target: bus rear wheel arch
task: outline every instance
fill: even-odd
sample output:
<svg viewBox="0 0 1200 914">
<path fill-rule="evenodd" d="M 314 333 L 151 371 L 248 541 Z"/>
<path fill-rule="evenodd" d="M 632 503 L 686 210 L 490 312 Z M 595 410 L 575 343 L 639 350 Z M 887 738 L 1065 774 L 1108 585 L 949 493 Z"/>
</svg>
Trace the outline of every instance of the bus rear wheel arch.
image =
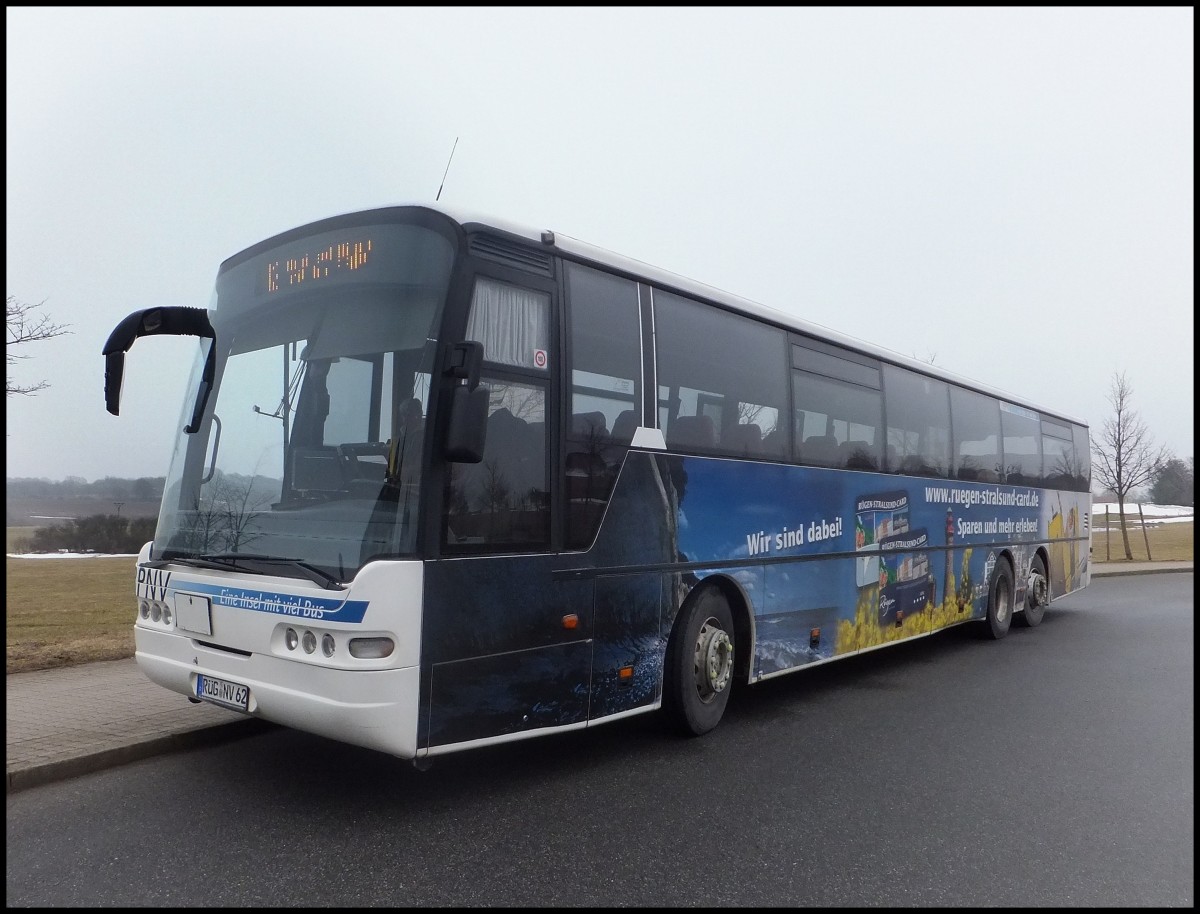
<svg viewBox="0 0 1200 914">
<path fill-rule="evenodd" d="M 716 586 L 703 586 L 693 593 L 680 611 L 668 646 L 663 681 L 663 709 L 672 728 L 685 735 L 699 737 L 715 728 L 724 714 L 737 670 L 737 629 L 733 610 L 725 594 Z"/>
</svg>

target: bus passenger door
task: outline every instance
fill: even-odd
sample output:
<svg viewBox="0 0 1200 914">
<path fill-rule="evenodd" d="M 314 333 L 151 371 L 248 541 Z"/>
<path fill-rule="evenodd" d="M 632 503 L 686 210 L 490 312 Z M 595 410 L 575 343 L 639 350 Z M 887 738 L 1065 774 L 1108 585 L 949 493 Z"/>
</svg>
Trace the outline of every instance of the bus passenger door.
<svg viewBox="0 0 1200 914">
<path fill-rule="evenodd" d="M 500 738 L 540 728 L 580 725 L 587 721 L 591 662 L 591 580 L 554 580 L 558 560 L 554 549 L 552 463 L 559 419 L 554 406 L 560 368 L 552 283 L 497 267 L 475 277 L 464 339 L 483 344 L 479 384 L 489 392 L 482 461 L 448 463 L 441 522 L 441 560 L 427 563 L 422 651 L 431 663 L 430 708 L 427 739 L 429 747 Z"/>
</svg>

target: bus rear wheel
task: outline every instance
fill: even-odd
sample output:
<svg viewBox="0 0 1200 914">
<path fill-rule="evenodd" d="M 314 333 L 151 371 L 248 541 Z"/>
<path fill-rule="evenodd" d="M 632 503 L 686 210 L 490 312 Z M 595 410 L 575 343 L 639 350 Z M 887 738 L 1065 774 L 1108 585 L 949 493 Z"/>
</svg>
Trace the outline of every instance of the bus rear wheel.
<svg viewBox="0 0 1200 914">
<path fill-rule="evenodd" d="M 985 633 L 994 640 L 998 640 L 1006 636 L 1011 625 L 1014 608 L 1014 594 L 1013 575 L 1011 566 L 1006 559 L 997 559 L 989 585 L 986 619 L 983 624 Z"/>
<path fill-rule="evenodd" d="M 699 736 L 715 728 L 723 715 L 733 683 L 735 655 L 733 614 L 726 600 L 715 590 L 707 589 L 684 607 L 668 648 L 663 685 L 663 707 L 672 726 L 684 735 Z"/>
<path fill-rule="evenodd" d="M 1040 554 L 1034 556 L 1030 569 L 1024 610 L 1017 618 L 1024 627 L 1034 627 L 1042 621 L 1046 607 L 1049 602 L 1049 585 L 1045 563 Z"/>
</svg>

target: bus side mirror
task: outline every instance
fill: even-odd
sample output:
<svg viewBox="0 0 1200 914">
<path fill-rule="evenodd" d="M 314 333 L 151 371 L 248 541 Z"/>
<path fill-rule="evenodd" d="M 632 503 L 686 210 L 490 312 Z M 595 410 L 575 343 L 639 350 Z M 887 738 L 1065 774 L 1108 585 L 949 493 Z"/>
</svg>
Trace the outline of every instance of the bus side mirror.
<svg viewBox="0 0 1200 914">
<path fill-rule="evenodd" d="M 490 397 L 490 388 L 481 385 L 471 389 L 466 385 L 459 385 L 453 389 L 444 456 L 451 463 L 478 463 L 482 461 L 485 443 L 488 412 Z"/>
<path fill-rule="evenodd" d="M 123 383 L 123 374 L 125 355 L 124 351 L 116 351 L 105 354 L 105 385 L 104 389 L 106 408 L 111 415 L 119 415 L 119 407 Z"/>
<path fill-rule="evenodd" d="M 121 321 L 108 338 L 103 349 L 106 362 L 104 388 L 106 407 L 109 413 L 118 416 L 123 379 L 125 354 L 137 339 L 143 336 L 159 334 L 176 335 L 192 335 L 213 340 L 207 355 L 196 399 L 191 423 L 184 429 L 189 435 L 197 431 L 215 377 L 215 333 L 206 310 L 186 307 L 155 307 L 134 312 Z"/>
</svg>

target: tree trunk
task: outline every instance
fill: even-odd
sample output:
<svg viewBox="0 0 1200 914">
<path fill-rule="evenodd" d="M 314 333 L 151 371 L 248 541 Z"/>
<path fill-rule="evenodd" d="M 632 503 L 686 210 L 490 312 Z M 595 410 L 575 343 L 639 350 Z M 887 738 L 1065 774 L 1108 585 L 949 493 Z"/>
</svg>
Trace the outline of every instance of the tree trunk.
<svg viewBox="0 0 1200 914">
<path fill-rule="evenodd" d="M 1124 499 L 1123 496 L 1118 495 L 1118 503 L 1121 531 L 1126 560 L 1131 562 L 1133 558 L 1126 523 Z"/>
<path fill-rule="evenodd" d="M 1139 518 L 1142 530 L 1147 553 L 1147 560 L 1152 562 L 1152 556 L 1150 550 L 1150 545 L 1148 539 L 1148 533 L 1141 504 L 1138 504 L 1139 514 Z"/>
</svg>

